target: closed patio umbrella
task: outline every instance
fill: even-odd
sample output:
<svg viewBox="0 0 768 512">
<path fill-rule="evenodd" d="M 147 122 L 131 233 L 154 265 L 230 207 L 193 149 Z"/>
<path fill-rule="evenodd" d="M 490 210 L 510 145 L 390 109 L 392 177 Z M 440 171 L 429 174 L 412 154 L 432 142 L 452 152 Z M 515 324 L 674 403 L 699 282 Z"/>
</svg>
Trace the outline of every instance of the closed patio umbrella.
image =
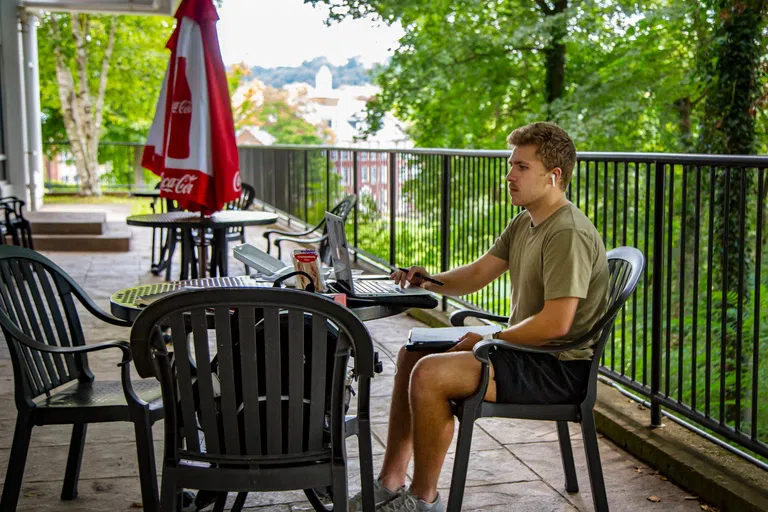
<svg viewBox="0 0 768 512">
<path fill-rule="evenodd" d="M 177 25 L 166 46 L 172 52 L 160 93 L 155 115 L 143 153 L 142 165 L 161 177 L 160 196 L 176 200 L 182 208 L 208 215 L 221 209 L 225 203 L 238 198 L 241 193 L 239 163 L 229 93 L 216 30 L 217 12 L 211 0 L 183 0 L 176 11 Z"/>
</svg>

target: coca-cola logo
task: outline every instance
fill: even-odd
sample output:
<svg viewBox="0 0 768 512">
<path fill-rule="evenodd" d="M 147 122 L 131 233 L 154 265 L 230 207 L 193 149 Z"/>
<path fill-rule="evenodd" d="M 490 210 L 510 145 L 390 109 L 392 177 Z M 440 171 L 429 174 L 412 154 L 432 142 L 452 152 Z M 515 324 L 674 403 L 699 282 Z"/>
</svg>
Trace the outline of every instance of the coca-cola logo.
<svg viewBox="0 0 768 512">
<path fill-rule="evenodd" d="M 240 192 L 241 192 L 242 187 L 241 178 L 240 172 L 239 171 L 235 173 L 233 181 L 233 187 L 235 191 Z"/>
<path fill-rule="evenodd" d="M 180 177 L 163 177 L 160 184 L 160 188 L 161 192 L 180 194 L 187 195 L 191 194 L 194 185 L 198 177 L 190 174 L 186 174 Z"/>
<path fill-rule="evenodd" d="M 192 114 L 192 102 L 188 100 L 184 100 L 182 101 L 176 101 L 172 102 L 172 114 Z"/>
</svg>

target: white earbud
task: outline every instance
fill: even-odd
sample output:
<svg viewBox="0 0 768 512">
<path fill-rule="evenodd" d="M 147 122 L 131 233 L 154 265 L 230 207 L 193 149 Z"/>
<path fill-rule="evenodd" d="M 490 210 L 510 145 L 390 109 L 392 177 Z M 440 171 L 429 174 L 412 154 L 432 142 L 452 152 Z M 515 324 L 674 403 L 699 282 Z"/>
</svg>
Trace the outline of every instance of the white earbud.
<svg viewBox="0 0 768 512">
<path fill-rule="evenodd" d="M 556 186 L 556 182 L 555 179 L 556 179 L 554 174 L 551 175 L 552 181 L 552 186 L 554 187 Z"/>
</svg>

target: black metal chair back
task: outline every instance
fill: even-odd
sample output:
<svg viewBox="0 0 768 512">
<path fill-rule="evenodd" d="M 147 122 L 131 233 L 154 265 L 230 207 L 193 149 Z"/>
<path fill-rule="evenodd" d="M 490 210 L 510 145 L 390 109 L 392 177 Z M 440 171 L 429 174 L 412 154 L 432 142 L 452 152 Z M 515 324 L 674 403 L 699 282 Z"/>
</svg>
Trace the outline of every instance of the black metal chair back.
<svg viewBox="0 0 768 512">
<path fill-rule="evenodd" d="M 67 355 L 38 352 L 20 343 L 14 333 L 18 331 L 39 343 L 44 343 L 52 347 L 76 347 L 86 345 L 74 298 L 85 294 L 74 281 L 58 267 L 37 253 L 12 246 L 5 246 L 0 253 L 0 323 L 11 353 L 16 389 L 16 401 L 19 408 L 34 406 L 33 399 L 73 380 L 89 381 L 93 379 L 85 354 L 75 354 Z"/>
<path fill-rule="evenodd" d="M 287 231 L 279 230 L 267 230 L 263 234 L 267 241 L 267 253 L 270 253 L 271 247 L 270 235 L 285 235 L 275 239 L 274 242 L 278 250 L 278 259 L 282 258 L 281 242 L 288 241 L 299 243 L 319 243 L 319 252 L 322 262 L 330 265 L 330 249 L 328 241 L 328 236 L 325 218 L 324 216 L 321 221 L 316 225 L 302 232 Z M 358 198 L 355 194 L 349 194 L 329 212 L 341 217 L 345 221 L 353 210 Z M 311 235 L 317 236 L 315 238 L 300 238 Z"/>
<path fill-rule="evenodd" d="M 0 247 L 0 327 L 8 344 L 14 372 L 15 398 L 18 411 L 13 441 L 0 504 L 0 510 L 11 512 L 16 509 L 33 426 L 53 424 L 73 426 L 61 498 L 69 501 L 76 497 L 87 424 L 97 422 L 129 421 L 134 423 L 143 509 L 154 512 L 159 508 L 151 425 L 164 415 L 157 383 L 146 381 L 132 385 L 130 378 L 131 351 L 125 341 L 114 341 L 86 344 L 75 300 L 79 301 L 87 311 L 104 322 L 127 328 L 131 324 L 108 315 L 95 304 L 72 278 L 50 260 L 30 249 L 6 245 Z M 96 380 L 89 367 L 86 353 L 117 348 L 122 352 L 120 382 Z"/>
<path fill-rule="evenodd" d="M 14 245 L 25 247 L 30 249 L 34 249 L 31 226 L 28 220 L 23 216 L 24 201 L 14 196 L 10 196 L 0 199 L 0 207 L 4 212 L 4 222 L 8 233 L 11 235 Z"/>
<path fill-rule="evenodd" d="M 475 357 L 483 363 L 481 382 L 476 393 L 462 402 L 455 404 L 454 411 L 460 421 L 459 432 L 448 507 L 448 512 L 459 512 L 462 504 L 474 421 L 482 417 L 499 417 L 556 421 L 566 481 L 566 491 L 577 492 L 578 487 L 567 421 L 581 422 L 594 505 L 597 512 L 606 512 L 608 508 L 594 422 L 593 409 L 597 394 L 597 376 L 601 358 L 608 338 L 613 330 L 615 318 L 635 289 L 644 269 L 644 257 L 640 251 L 631 247 L 619 247 L 608 252 L 609 282 L 606 311 L 600 319 L 588 332 L 577 340 L 565 344 L 538 346 L 516 345 L 498 340 L 483 342 L 474 347 Z M 489 381 L 490 350 L 516 350 L 534 353 L 555 353 L 592 346 L 593 352 L 588 383 L 581 403 L 548 405 L 508 404 L 483 401 Z M 464 319 L 474 317 L 503 322 L 507 318 L 482 312 L 464 310 L 454 313 L 451 317 L 452 325 L 463 325 Z"/>
<path fill-rule="evenodd" d="M 222 491 L 271 491 L 332 486 L 335 505 L 347 510 L 346 458 L 344 444 L 344 388 L 350 351 L 354 352 L 354 370 L 356 377 L 367 384 L 374 371 L 373 341 L 364 325 L 347 309 L 322 296 L 301 291 L 281 289 L 212 289 L 179 293 L 154 303 L 139 315 L 131 332 L 131 342 L 137 368 L 142 375 L 156 374 L 161 383 L 164 402 L 167 406 L 162 494 L 163 510 L 175 510 L 178 491 L 183 487 Z M 159 332 L 159 325 L 169 326 L 174 365 Z M 328 345 L 329 326 L 339 329 L 335 346 Z M 281 318 L 287 317 L 287 329 L 281 329 Z M 328 401 L 326 386 L 330 383 L 331 394 Z M 312 326 L 308 335 L 305 323 Z"/>
</svg>

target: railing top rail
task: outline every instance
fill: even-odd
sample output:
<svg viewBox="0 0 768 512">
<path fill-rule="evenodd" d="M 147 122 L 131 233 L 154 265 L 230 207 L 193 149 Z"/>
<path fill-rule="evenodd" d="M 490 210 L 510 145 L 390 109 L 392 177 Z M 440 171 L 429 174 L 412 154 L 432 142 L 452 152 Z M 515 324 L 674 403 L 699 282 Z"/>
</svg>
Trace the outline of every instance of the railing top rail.
<svg viewBox="0 0 768 512">
<path fill-rule="evenodd" d="M 673 153 L 596 152 L 585 151 L 577 153 L 578 159 L 585 161 L 677 164 L 710 166 L 712 165 L 768 168 L 768 155 L 717 155 Z M 393 153 L 421 155 L 439 155 L 463 157 L 485 157 L 508 158 L 509 150 L 446 149 L 436 148 L 409 148 L 353 147 L 318 145 L 271 145 L 269 146 L 239 146 L 243 148 L 252 148 L 262 150 L 347 151 Z M 133 146 L 144 145 L 137 142 L 124 142 L 102 141 L 99 144 Z M 65 145 L 69 142 L 63 141 L 51 144 Z"/>
</svg>

